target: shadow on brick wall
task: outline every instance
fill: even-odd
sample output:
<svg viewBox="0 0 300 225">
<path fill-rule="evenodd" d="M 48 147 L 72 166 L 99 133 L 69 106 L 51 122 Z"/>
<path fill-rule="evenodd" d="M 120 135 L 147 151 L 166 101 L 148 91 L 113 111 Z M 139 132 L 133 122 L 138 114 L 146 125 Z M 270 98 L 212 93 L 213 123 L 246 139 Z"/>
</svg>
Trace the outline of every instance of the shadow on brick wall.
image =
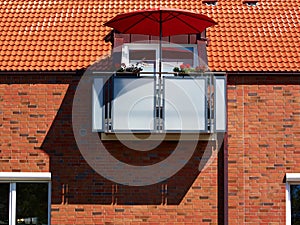
<svg viewBox="0 0 300 225">
<path fill-rule="evenodd" d="M 51 84 L 52 89 L 54 84 L 68 84 L 68 88 L 66 92 L 65 96 L 61 96 L 62 102 L 47 134 L 40 148 L 49 155 L 50 161 L 49 169 L 52 174 L 52 204 L 99 204 L 138 205 L 158 205 L 162 204 L 175 205 L 180 204 L 182 200 L 193 184 L 200 172 L 198 169 L 205 148 L 212 149 L 208 146 L 215 143 L 198 142 L 193 155 L 186 165 L 174 175 L 165 181 L 151 185 L 139 187 L 129 186 L 117 184 L 103 177 L 94 171 L 88 164 L 82 156 L 78 148 L 74 137 L 72 125 L 72 107 L 74 95 L 83 71 L 76 73 L 73 71 L 58 73 L 46 71 L 37 71 L 39 72 L 17 75 L 7 76 L 1 80 L 1 83 L 10 84 Z M 113 156 L 119 160 L 129 164 L 138 166 L 154 164 L 163 160 L 169 156 L 176 147 L 178 143 L 175 141 L 165 141 L 151 151 L 135 151 L 125 146 L 118 141 L 107 141 L 103 143 L 105 147 Z M 189 142 L 185 145 L 189 148 Z M 51 90 L 49 94 L 53 94 Z M 142 143 L 147 145 L 147 142 Z"/>
<path fill-rule="evenodd" d="M 174 205 L 180 204 L 182 200 L 193 184 L 200 173 L 199 166 L 201 159 L 203 159 L 204 149 L 212 149 L 214 142 L 207 142 L 199 141 L 196 146 L 194 153 L 190 159 L 181 170 L 171 177 L 164 181 L 156 184 L 138 187 L 122 185 L 113 182 L 96 173 L 85 160 L 78 149 L 73 132 L 72 123 L 72 111 L 73 101 L 77 87 L 84 71 L 65 73 L 59 75 L 47 74 L 46 71 L 37 73 L 44 75 L 28 75 L 26 78 L 23 74 L 17 77 L 12 78 L 11 83 L 35 83 L 68 84 L 69 86 L 50 128 L 40 148 L 49 155 L 50 161 L 50 171 L 52 175 L 52 204 L 93 204 L 108 205 L 112 204 L 125 205 L 159 205 L 163 204 Z M 125 146 L 120 141 L 102 141 L 103 145 L 109 153 L 117 159 L 128 164 L 139 166 L 155 164 L 167 158 L 176 147 L 178 143 L 175 141 L 164 141 L 151 151 L 136 151 Z M 101 69 L 104 65 L 109 67 L 111 62 L 103 60 L 98 64 L 95 64 L 93 69 L 100 65 Z M 141 146 L 150 144 L 145 141 L 137 143 Z M 205 152 L 205 159 L 208 159 L 211 152 Z M 185 148 L 189 148 L 190 144 L 187 140 Z M 202 189 L 199 185 L 197 188 Z"/>
<path fill-rule="evenodd" d="M 198 142 L 193 155 L 186 165 L 174 175 L 163 182 L 151 185 L 138 187 L 132 186 L 121 185 L 108 180 L 97 173 L 91 168 L 82 156 L 78 148 L 74 137 L 72 125 L 72 104 L 76 88 L 80 79 L 80 75 L 69 77 L 69 80 L 63 80 L 70 85 L 63 99 L 62 103 L 41 147 L 50 156 L 50 170 L 52 174 L 52 204 L 99 204 L 138 205 L 158 205 L 162 204 L 179 205 L 199 174 L 199 164 L 203 156 L 204 149 L 209 145 L 213 145 L 213 142 Z M 120 141 L 104 141 L 103 143 L 106 149 L 116 158 L 129 164 L 140 166 L 154 164 L 164 159 L 170 155 L 177 145 L 177 141 L 164 141 L 154 149 L 150 151 L 135 151 L 125 146 Z M 187 148 L 190 143 L 187 142 Z M 210 151 L 206 157 L 211 154 Z"/>
</svg>

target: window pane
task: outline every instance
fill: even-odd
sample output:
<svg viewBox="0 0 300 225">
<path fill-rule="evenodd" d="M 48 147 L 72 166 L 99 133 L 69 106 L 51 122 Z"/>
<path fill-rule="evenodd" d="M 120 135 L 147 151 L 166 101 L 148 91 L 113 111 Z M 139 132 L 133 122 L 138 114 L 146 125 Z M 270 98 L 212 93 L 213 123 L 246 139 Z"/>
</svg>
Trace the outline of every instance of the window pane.
<svg viewBox="0 0 300 225">
<path fill-rule="evenodd" d="M 291 211 L 292 225 L 300 225 L 300 185 L 291 185 Z"/>
<path fill-rule="evenodd" d="M 156 70 L 156 50 L 129 50 L 129 64 L 132 65 L 132 64 L 135 65 L 138 63 L 144 62 L 143 63 L 144 67 L 142 72 L 155 72 Z M 150 75 L 153 76 L 153 75 L 154 74 Z"/>
<path fill-rule="evenodd" d="M 9 223 L 9 190 L 10 184 L 8 183 L 0 183 L 0 224 L 3 225 L 8 225 Z"/>
<path fill-rule="evenodd" d="M 155 62 L 156 58 L 156 51 L 154 50 L 129 50 L 129 59 L 132 60 L 146 61 L 148 60 L 152 61 L 154 60 Z"/>
<path fill-rule="evenodd" d="M 193 67 L 195 66 L 194 59 L 194 48 L 192 47 L 163 47 L 162 50 L 162 54 L 164 70 L 166 72 L 172 72 L 174 67 L 180 67 L 180 65 L 184 64 Z"/>
<path fill-rule="evenodd" d="M 48 183 L 17 183 L 16 193 L 17 197 L 16 203 L 17 205 L 16 211 L 17 219 L 17 224 L 47 224 L 48 220 Z"/>
</svg>

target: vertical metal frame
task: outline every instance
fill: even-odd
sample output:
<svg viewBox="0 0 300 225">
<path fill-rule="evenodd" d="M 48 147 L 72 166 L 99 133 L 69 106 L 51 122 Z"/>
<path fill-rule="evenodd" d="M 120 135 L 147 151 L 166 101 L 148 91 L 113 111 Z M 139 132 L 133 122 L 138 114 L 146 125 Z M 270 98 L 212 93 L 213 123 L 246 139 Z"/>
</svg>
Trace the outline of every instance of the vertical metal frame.
<svg viewBox="0 0 300 225">
<path fill-rule="evenodd" d="M 162 108 L 163 116 L 163 132 L 174 133 L 186 133 L 201 132 L 208 133 L 209 130 L 208 130 L 207 105 L 208 107 L 207 100 L 207 77 L 203 77 L 205 76 L 201 77 L 163 77 L 163 104 Z M 170 79 L 175 79 L 179 80 L 184 79 L 196 80 L 199 79 L 204 80 L 204 88 L 205 102 L 204 109 L 205 125 L 205 129 L 203 130 L 169 130 L 165 129 L 165 119 L 164 121 L 165 115 L 165 100 L 166 90 L 165 86 L 166 84 L 165 80 L 168 80 L 166 79 L 172 80 Z"/>
<path fill-rule="evenodd" d="M 226 132 L 227 122 L 227 89 L 226 84 L 227 86 L 227 80 L 225 76 L 215 76 L 214 79 L 214 131 L 217 132 Z M 217 129 L 217 113 L 216 109 L 217 105 L 217 94 L 216 96 L 217 88 L 217 80 L 224 80 L 224 103 L 225 111 L 224 120 L 225 122 L 224 127 L 226 127 L 222 130 L 223 129 Z"/>
<path fill-rule="evenodd" d="M 213 73 L 208 73 L 210 74 L 206 75 L 209 82 L 207 90 L 207 97 L 208 107 L 207 112 L 209 112 L 209 115 L 207 115 L 208 123 L 209 129 L 208 129 L 210 133 L 213 133 L 214 131 L 214 107 L 213 109 L 214 103 L 214 96 L 213 98 L 214 92 L 214 78 Z"/>
<path fill-rule="evenodd" d="M 105 109 L 104 116 L 104 128 L 105 132 L 111 132 L 111 117 L 112 119 L 111 110 L 111 105 L 113 97 L 113 86 L 114 88 L 113 81 L 113 77 L 115 76 L 110 76 L 110 77 L 106 82 L 104 91 L 105 90 L 103 98 L 104 98 Z"/>
<path fill-rule="evenodd" d="M 153 111 L 152 109 L 153 115 L 153 129 L 149 130 L 125 130 L 115 129 L 113 126 L 113 120 L 114 120 L 113 116 L 111 116 L 111 131 L 113 132 L 120 133 L 124 132 L 125 133 L 132 132 L 139 133 L 152 132 L 156 131 L 156 90 L 156 76 L 150 77 L 149 76 L 145 77 L 127 76 L 120 77 L 114 76 L 113 78 L 112 93 L 113 97 L 112 95 L 111 107 L 112 107 L 111 111 L 111 115 L 115 115 L 114 114 L 114 109 L 113 105 L 115 104 L 114 102 L 115 96 L 116 98 L 114 91 L 115 93 L 114 87 L 115 83 L 114 80 L 117 79 L 129 79 L 133 80 L 140 79 L 149 79 L 153 80 Z"/>
<path fill-rule="evenodd" d="M 92 132 L 103 132 L 104 130 L 105 124 L 104 120 L 105 122 L 104 113 L 105 115 L 104 92 L 104 85 L 105 87 L 104 80 L 105 80 L 104 77 L 95 77 L 93 78 L 92 89 Z M 94 114 L 95 110 L 95 100 L 100 99 L 98 98 L 102 98 L 101 99 L 100 103 L 103 102 L 102 113 L 101 118 L 102 116 L 102 125 L 101 129 L 95 128 L 94 127 L 94 121 L 97 115 Z M 97 87 L 95 87 L 95 80 L 97 79 L 102 79 L 102 84 L 103 82 L 102 89 L 102 91 L 101 89 L 98 95 L 97 93 Z M 99 95 L 100 93 L 100 96 Z"/>
</svg>

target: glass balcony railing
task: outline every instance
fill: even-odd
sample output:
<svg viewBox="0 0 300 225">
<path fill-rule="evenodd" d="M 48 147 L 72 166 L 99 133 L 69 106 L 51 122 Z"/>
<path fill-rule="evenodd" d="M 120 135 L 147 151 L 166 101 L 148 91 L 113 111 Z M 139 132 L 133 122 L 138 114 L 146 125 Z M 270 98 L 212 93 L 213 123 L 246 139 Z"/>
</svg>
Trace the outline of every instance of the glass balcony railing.
<svg viewBox="0 0 300 225">
<path fill-rule="evenodd" d="M 137 74 L 127 73 L 115 73 L 107 80 L 107 74 L 100 72 L 94 72 L 93 89 L 93 131 L 97 132 L 114 133 L 126 133 L 130 132 L 139 133 L 185 133 L 205 133 L 226 132 L 226 78 L 224 73 L 215 74 L 210 72 L 206 73 L 194 73 L 182 76 L 175 76 L 174 73 L 141 73 Z"/>
</svg>

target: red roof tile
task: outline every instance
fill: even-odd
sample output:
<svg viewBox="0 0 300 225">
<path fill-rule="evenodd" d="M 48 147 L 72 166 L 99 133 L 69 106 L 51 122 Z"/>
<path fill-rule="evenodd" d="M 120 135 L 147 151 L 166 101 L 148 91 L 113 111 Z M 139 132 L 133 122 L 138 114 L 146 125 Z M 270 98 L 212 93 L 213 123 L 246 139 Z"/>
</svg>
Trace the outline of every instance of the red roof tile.
<svg viewBox="0 0 300 225">
<path fill-rule="evenodd" d="M 12 1 L 0 0 L 0 24 L 1 28 L 0 43 L 1 47 L 0 62 L 0 70 L 69 70 L 85 68 L 96 61 L 110 53 L 110 44 L 104 42 L 103 38 L 109 33 L 110 29 L 102 24 L 120 13 L 148 8 L 162 7 L 178 8 L 190 10 L 208 15 L 218 22 L 218 25 L 208 29 L 207 35 L 211 41 L 208 49 L 209 65 L 211 69 L 218 71 L 299 71 L 300 65 L 300 40 L 299 36 L 300 12 L 300 2 L 293 0 L 259 0 L 256 6 L 248 6 L 241 0 L 222 1 L 218 0 L 216 5 L 207 5 L 200 1 L 161 1 L 155 0 L 135 1 L 119 0 L 89 1 L 79 0 L 57 1 L 42 1 L 34 0 L 28 1 L 18 0 Z"/>
</svg>

